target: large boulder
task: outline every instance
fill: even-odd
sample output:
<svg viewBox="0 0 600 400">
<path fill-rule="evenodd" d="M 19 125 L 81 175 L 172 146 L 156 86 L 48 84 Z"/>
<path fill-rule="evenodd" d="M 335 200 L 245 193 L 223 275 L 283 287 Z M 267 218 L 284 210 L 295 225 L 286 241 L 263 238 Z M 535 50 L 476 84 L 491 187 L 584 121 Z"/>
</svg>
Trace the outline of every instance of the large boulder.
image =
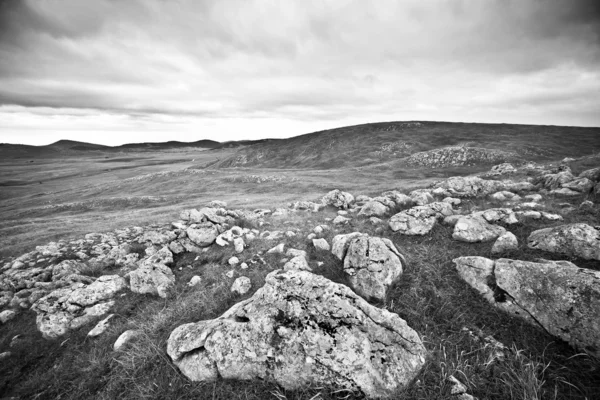
<svg viewBox="0 0 600 400">
<path fill-rule="evenodd" d="M 211 245 L 216 239 L 219 234 L 218 230 L 216 226 L 209 222 L 207 222 L 188 228 L 186 231 L 188 237 L 192 242 L 201 247 L 206 247 Z"/>
<path fill-rule="evenodd" d="M 456 240 L 470 243 L 481 242 L 486 242 L 494 240 L 506 232 L 506 228 L 488 223 L 484 217 L 480 215 L 468 215 L 459 218 L 454 227 L 452 238 Z"/>
<path fill-rule="evenodd" d="M 481 257 L 461 257 L 453 260 L 461 277 L 495 306 L 541 327 L 545 330 L 578 348 L 600 358 L 600 278 L 600 272 L 581 268 L 567 261 L 547 261 L 540 263 L 506 259 L 501 259 L 494 261 Z"/>
<path fill-rule="evenodd" d="M 424 364 L 426 351 L 418 335 L 397 315 L 372 306 L 345 286 L 305 271 L 276 271 L 267 275 L 264 285 L 249 299 L 233 306 L 219 318 L 181 325 L 173 331 L 168 340 L 167 353 L 185 376 L 194 381 L 213 381 L 220 378 L 243 380 L 259 379 L 273 381 L 289 390 L 316 385 L 329 385 L 357 390 L 372 398 L 389 397 L 412 380 Z"/>
<path fill-rule="evenodd" d="M 443 219 L 445 217 L 453 214 L 452 205 L 445 202 L 435 202 L 426 205 L 413 207 L 396 214 L 390 218 L 389 223 L 390 228 L 395 232 L 399 232 L 405 235 L 424 235 L 431 231 L 437 220 Z"/>
<path fill-rule="evenodd" d="M 528 247 L 541 250 L 589 259 L 600 260 L 600 227 L 595 227 L 582 223 L 575 223 L 537 230 L 531 233 L 528 239 Z"/>
<path fill-rule="evenodd" d="M 34 303 L 31 309 L 37 313 L 36 324 L 38 329 L 46 339 L 53 339 L 66 334 L 69 330 L 76 329 L 107 313 L 114 304 L 113 298 L 117 292 L 127 287 L 125 280 L 117 275 L 107 275 L 100 277 L 89 285 L 79 282 L 67 287 L 60 288 L 51 292 Z"/>
<path fill-rule="evenodd" d="M 373 216 L 382 216 L 389 212 L 390 208 L 381 202 L 379 201 L 371 200 L 366 203 L 362 206 L 360 212 L 357 214 L 360 216 L 364 216 L 368 217 Z"/>
<path fill-rule="evenodd" d="M 351 194 L 337 189 L 329 192 L 321 199 L 323 204 L 343 209 L 348 209 L 354 201 L 354 196 Z"/>
<path fill-rule="evenodd" d="M 367 299 L 373 299 L 381 301 L 385 300 L 387 290 L 392 283 L 402 274 L 403 268 L 402 261 L 404 258 L 389 239 L 376 237 L 370 237 L 367 235 L 362 235 L 352 239 L 349 244 L 347 252 L 344 260 L 344 271 L 350 275 L 350 282 L 357 293 Z"/>
</svg>

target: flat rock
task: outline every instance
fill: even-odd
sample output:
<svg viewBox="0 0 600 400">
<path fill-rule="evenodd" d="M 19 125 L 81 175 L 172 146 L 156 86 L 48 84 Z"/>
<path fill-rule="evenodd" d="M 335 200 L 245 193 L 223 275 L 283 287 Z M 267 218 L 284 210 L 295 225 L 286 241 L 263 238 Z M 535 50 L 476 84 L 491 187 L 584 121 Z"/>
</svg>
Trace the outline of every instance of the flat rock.
<svg viewBox="0 0 600 400">
<path fill-rule="evenodd" d="M 169 291 L 175 284 L 175 277 L 170 268 L 163 264 L 159 263 L 155 263 L 151 264 L 145 264 L 130 273 L 130 288 L 132 292 L 143 294 L 145 293 L 158 295 L 162 298 L 168 297 Z"/>
<path fill-rule="evenodd" d="M 580 257 L 586 259 L 600 260 L 600 228 L 591 226 L 583 223 L 575 223 L 537 230 L 531 233 L 528 239 L 528 247 L 545 251 Z"/>
<path fill-rule="evenodd" d="M 381 301 L 385 300 L 387 290 L 391 285 L 402 273 L 403 268 L 402 261 L 404 258 L 389 239 L 361 235 L 350 240 L 343 266 L 344 270 L 350 277 L 350 282 L 357 293 L 368 300 L 373 299 Z"/>
<path fill-rule="evenodd" d="M 395 232 L 399 232 L 406 235 L 424 235 L 430 232 L 433 228 L 437 220 L 453 214 L 452 205 L 445 202 L 436 202 L 425 205 L 413 207 L 396 214 L 390 218 L 389 223 L 390 228 Z"/>
<path fill-rule="evenodd" d="M 114 316 L 114 314 L 110 314 L 110 315 L 99 322 L 96 325 L 93 329 L 88 332 L 87 336 L 90 337 L 96 337 L 104 333 L 109 327 L 109 322 Z"/>
<path fill-rule="evenodd" d="M 520 317 L 533 324 L 566 341 L 575 347 L 596 357 L 600 358 L 600 290 L 600 272 L 581 268 L 567 261 L 548 261 L 541 263 L 504 259 L 494 261 L 481 257 L 461 257 L 454 260 L 459 275 L 493 305 L 505 311 Z"/>
<path fill-rule="evenodd" d="M 505 228 L 488 223 L 481 215 L 470 215 L 459 218 L 454 226 L 454 230 L 452 236 L 453 239 L 465 242 L 473 243 L 478 242 L 486 242 L 497 239 L 500 236 L 506 232 Z"/>
<path fill-rule="evenodd" d="M 372 306 L 345 286 L 305 271 L 275 271 L 266 276 L 265 284 L 249 299 L 233 306 L 219 318 L 182 325 L 173 331 L 168 340 L 167 353 L 185 376 L 194 381 L 213 381 L 219 379 L 249 380 L 254 379 L 273 381 L 290 391 L 309 386 L 328 385 L 362 391 L 369 398 L 389 397 L 412 380 L 424 364 L 426 351 L 418 335 L 397 315 Z"/>
</svg>

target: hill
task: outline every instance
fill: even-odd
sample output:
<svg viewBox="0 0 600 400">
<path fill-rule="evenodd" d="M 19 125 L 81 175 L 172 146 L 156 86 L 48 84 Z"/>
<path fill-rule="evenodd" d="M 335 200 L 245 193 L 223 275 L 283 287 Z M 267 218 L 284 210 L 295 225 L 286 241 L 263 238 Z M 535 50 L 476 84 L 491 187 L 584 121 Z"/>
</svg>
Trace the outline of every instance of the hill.
<svg viewBox="0 0 600 400">
<path fill-rule="evenodd" d="M 241 148 L 235 154 L 219 163 L 218 167 L 314 168 L 325 169 L 373 165 L 392 161 L 405 167 L 416 166 L 435 168 L 462 165 L 486 165 L 527 160 L 547 160 L 559 157 L 574 157 L 600 151 L 600 128 L 501 124 L 430 122 L 409 121 L 373 123 L 339 128 L 311 133 L 287 139 L 269 140 Z"/>
</svg>

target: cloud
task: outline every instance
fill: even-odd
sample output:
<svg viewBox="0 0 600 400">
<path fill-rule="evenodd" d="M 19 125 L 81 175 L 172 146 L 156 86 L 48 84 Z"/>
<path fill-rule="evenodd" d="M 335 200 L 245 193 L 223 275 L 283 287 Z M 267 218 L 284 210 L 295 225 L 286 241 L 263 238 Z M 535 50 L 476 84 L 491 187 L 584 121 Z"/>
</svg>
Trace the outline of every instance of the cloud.
<svg viewBox="0 0 600 400">
<path fill-rule="evenodd" d="M 56 115 L 75 109 L 93 110 L 114 117 L 177 116 L 185 123 L 187 117 L 197 118 L 193 126 L 214 126 L 214 120 L 264 121 L 268 126 L 296 124 L 343 122 L 351 118 L 365 120 L 473 118 L 480 121 L 553 123 L 600 124 L 600 118 L 586 111 L 600 108 L 600 101 L 591 96 L 600 80 L 600 3 L 596 0 L 563 0 L 417 1 L 291 1 L 235 0 L 209 1 L 175 0 L 135 0 L 124 2 L 113 0 L 0 0 L 0 105 L 25 107 L 31 115 L 48 116 L 45 110 L 52 109 Z M 496 121 L 498 114 L 510 120 Z M 173 127 L 182 128 L 173 119 Z"/>
</svg>

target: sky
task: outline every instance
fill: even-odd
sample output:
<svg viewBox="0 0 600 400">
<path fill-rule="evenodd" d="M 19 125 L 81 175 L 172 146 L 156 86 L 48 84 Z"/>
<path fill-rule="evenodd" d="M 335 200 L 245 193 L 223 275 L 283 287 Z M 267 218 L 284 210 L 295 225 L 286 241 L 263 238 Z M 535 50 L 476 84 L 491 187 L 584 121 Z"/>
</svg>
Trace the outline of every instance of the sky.
<svg viewBox="0 0 600 400">
<path fill-rule="evenodd" d="M 0 142 L 42 145 L 65 139 L 112 145 L 135 142 L 190 141 L 209 139 L 220 141 L 293 136 L 314 131 L 368 122 L 417 120 L 591 126 L 600 126 L 600 0 L 437 0 L 367 1 L 331 0 L 0 0 Z"/>
</svg>

